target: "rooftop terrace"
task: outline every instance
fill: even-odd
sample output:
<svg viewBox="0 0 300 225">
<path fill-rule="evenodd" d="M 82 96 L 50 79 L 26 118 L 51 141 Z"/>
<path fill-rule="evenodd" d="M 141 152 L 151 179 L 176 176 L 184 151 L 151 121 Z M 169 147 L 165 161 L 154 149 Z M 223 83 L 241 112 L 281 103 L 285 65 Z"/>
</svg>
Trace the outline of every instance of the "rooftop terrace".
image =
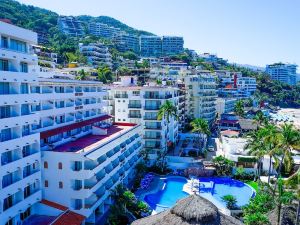
<svg viewBox="0 0 300 225">
<path fill-rule="evenodd" d="M 92 150 L 96 147 L 102 146 L 103 145 L 126 133 L 134 127 L 136 126 L 135 124 L 125 123 L 115 123 L 115 124 L 108 128 L 100 128 L 100 129 L 108 131 L 106 135 L 96 135 L 90 134 L 65 144 L 59 146 L 54 149 L 53 150 L 53 151 L 58 152 L 73 152 L 75 153 L 88 152 Z"/>
</svg>

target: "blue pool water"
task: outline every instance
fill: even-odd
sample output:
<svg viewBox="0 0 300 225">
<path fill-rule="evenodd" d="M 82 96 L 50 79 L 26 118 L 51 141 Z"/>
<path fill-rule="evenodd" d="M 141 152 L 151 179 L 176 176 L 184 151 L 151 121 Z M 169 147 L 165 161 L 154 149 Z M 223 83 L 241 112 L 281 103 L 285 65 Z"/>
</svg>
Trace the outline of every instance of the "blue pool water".
<svg viewBox="0 0 300 225">
<path fill-rule="evenodd" d="M 181 199 L 189 195 L 188 194 L 188 193 L 182 191 L 183 189 L 184 184 L 187 183 L 187 179 L 180 177 L 169 177 L 164 180 L 164 185 L 163 189 L 153 194 L 149 194 L 145 196 L 144 200 L 148 203 L 151 208 L 157 212 L 163 211 L 163 210 L 171 207 L 175 205 L 177 200 Z"/>
<path fill-rule="evenodd" d="M 205 195 L 209 195 L 211 196 L 224 206 L 226 206 L 226 202 L 222 201 L 222 197 L 226 195 L 232 195 L 236 197 L 237 201 L 237 205 L 241 207 L 242 206 L 247 205 L 251 197 L 254 197 L 255 193 L 252 188 L 240 181 L 235 180 L 230 178 L 221 178 L 213 177 L 205 178 L 207 177 L 203 178 L 200 178 L 200 195 L 203 195 L 205 198 Z M 211 184 L 209 188 L 205 188 L 203 184 Z"/>
<path fill-rule="evenodd" d="M 211 177 L 209 178 L 200 178 L 200 195 L 212 201 L 215 205 L 220 206 L 226 206 L 225 202 L 222 201 L 222 197 L 225 195 L 232 195 L 236 197 L 238 206 L 242 206 L 248 204 L 250 198 L 256 195 L 252 188 L 242 182 L 228 178 L 223 178 Z M 187 182 L 186 178 L 180 177 L 167 177 L 164 181 L 164 185 L 162 189 L 155 193 L 146 195 L 144 199 L 149 205 L 152 209 L 158 212 L 162 211 L 175 205 L 178 200 L 183 198 L 189 195 L 189 194 L 183 191 L 183 187 Z"/>
</svg>

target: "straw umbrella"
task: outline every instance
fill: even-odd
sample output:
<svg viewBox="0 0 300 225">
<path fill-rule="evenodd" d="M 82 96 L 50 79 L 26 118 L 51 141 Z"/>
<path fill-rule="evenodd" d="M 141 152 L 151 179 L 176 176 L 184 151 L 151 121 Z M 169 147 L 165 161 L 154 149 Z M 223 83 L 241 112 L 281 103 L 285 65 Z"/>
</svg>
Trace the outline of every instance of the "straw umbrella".
<svg viewBox="0 0 300 225">
<path fill-rule="evenodd" d="M 178 201 L 176 205 L 172 208 L 152 216 L 137 220 L 132 223 L 132 225 L 242 225 L 243 223 L 233 217 L 227 216 L 218 211 L 217 207 L 207 200 L 197 195 L 194 194 Z"/>
</svg>

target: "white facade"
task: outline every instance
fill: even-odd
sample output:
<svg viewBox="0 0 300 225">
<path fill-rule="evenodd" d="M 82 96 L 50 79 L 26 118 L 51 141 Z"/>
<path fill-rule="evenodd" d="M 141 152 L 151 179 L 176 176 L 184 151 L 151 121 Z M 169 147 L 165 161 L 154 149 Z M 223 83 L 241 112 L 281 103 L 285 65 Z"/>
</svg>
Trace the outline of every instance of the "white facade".
<svg viewBox="0 0 300 225">
<path fill-rule="evenodd" d="M 38 115 L 30 113 L 30 108 L 35 101 L 35 97 L 30 91 L 30 85 L 37 85 L 37 76 L 36 71 L 38 58 L 32 53 L 32 45 L 37 44 L 37 34 L 28 30 L 23 29 L 6 23 L 0 22 L 0 37 L 1 41 L 0 56 L 0 131 L 1 135 L 0 146 L 0 154 L 1 158 L 0 171 L 0 224 L 19 224 L 22 218 L 26 218 L 31 207 L 42 198 L 41 187 L 41 167 L 40 146 L 39 134 L 32 131 L 31 127 L 38 123 L 39 118 Z"/>
<path fill-rule="evenodd" d="M 107 46 L 102 43 L 98 42 L 99 43 L 91 43 L 87 45 L 81 44 L 79 45 L 79 49 L 82 54 L 86 57 L 87 57 L 88 62 L 92 64 L 94 66 L 99 66 L 103 64 L 108 66 L 111 67 L 112 65 L 112 58 Z"/>
<path fill-rule="evenodd" d="M 172 102 L 178 109 L 179 118 L 183 119 L 184 109 L 183 104 L 185 103 L 181 100 L 179 89 L 177 88 L 165 86 L 142 86 L 144 87 L 136 86 L 117 86 L 115 87 L 111 87 L 110 94 L 112 99 L 113 113 L 115 116 L 115 122 L 127 122 L 131 123 L 142 124 L 143 128 L 143 141 L 145 149 L 150 153 L 151 159 L 155 159 L 158 151 L 166 149 L 168 142 L 176 143 L 178 139 L 178 131 L 181 127 L 178 120 L 172 117 L 168 123 L 166 119 L 158 120 L 157 117 L 160 107 L 168 100 Z"/>
<path fill-rule="evenodd" d="M 277 64 L 267 65 L 266 68 L 266 74 L 267 72 L 270 76 L 272 80 L 276 80 L 290 85 L 296 85 L 296 78 L 297 74 L 296 73 L 297 65 L 293 64 L 275 63 Z"/>
<path fill-rule="evenodd" d="M 238 92 L 246 93 L 246 94 L 250 96 L 251 95 L 256 91 L 257 84 L 256 82 L 256 78 L 248 77 L 241 77 L 237 79 L 237 88 Z"/>
<path fill-rule="evenodd" d="M 215 119 L 216 113 L 216 88 L 215 76 L 211 72 L 205 71 L 198 71 L 193 74 L 189 74 L 184 76 L 184 80 L 186 91 L 186 111 L 190 119 L 197 118 L 202 118 L 206 120 L 210 123 Z"/>
<path fill-rule="evenodd" d="M 89 32 L 94 35 L 96 36 L 100 36 L 100 37 L 112 39 L 112 38 L 121 33 L 121 30 L 119 28 L 111 27 L 106 24 L 96 22 L 92 22 L 88 24 Z"/>
<path fill-rule="evenodd" d="M 59 29 L 65 34 L 68 35 L 76 37 L 84 35 L 84 30 L 82 22 L 76 19 L 75 17 L 71 16 L 59 16 L 57 21 Z"/>
<path fill-rule="evenodd" d="M 216 101 L 216 112 L 219 116 L 224 113 L 230 113 L 234 111 L 235 104 L 237 100 L 238 99 L 232 98 L 217 98 Z"/>
<path fill-rule="evenodd" d="M 134 175 L 134 167 L 140 160 L 139 152 L 142 148 L 141 139 L 141 126 L 124 124 L 120 123 L 109 128 L 102 129 L 99 127 L 93 127 L 93 131 L 88 135 L 56 148 L 51 151 L 47 151 L 43 152 L 43 185 L 44 183 L 43 194 L 46 199 L 68 207 L 69 209 L 86 217 L 85 222 L 95 223 L 108 209 L 112 202 L 110 197 L 111 191 L 120 183 L 127 185 Z"/>
</svg>

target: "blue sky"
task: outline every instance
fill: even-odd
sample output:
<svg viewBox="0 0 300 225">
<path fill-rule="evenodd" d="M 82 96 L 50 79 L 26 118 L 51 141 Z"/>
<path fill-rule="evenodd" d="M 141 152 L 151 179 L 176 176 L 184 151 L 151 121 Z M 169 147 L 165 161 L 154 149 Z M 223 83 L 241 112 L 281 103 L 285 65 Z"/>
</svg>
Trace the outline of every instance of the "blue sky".
<svg viewBox="0 0 300 225">
<path fill-rule="evenodd" d="M 193 49 L 200 53 L 205 52 L 217 53 L 221 57 L 227 58 L 232 62 L 262 66 L 271 63 L 280 61 L 300 64 L 300 0 L 83 0 L 20 0 L 20 2 L 41 7 L 52 10 L 63 15 L 90 15 L 95 16 L 104 15 L 113 17 L 135 28 L 146 30 L 159 35 L 179 35 L 184 37 L 186 47 Z"/>
</svg>

